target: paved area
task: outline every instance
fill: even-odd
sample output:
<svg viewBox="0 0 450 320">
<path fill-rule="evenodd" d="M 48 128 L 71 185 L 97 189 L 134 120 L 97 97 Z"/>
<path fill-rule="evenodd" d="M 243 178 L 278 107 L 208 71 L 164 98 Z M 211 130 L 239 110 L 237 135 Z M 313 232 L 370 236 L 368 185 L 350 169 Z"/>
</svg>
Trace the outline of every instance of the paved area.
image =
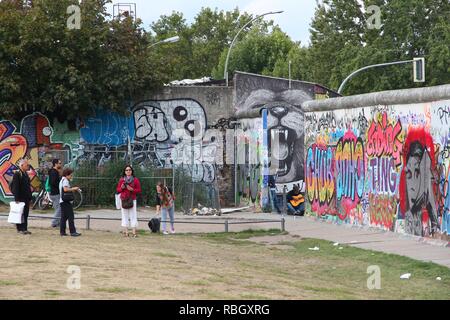
<svg viewBox="0 0 450 320">
<path fill-rule="evenodd" d="M 355 227 L 344 225 L 338 225 L 322 221 L 309 217 L 301 217 L 285 216 L 285 228 L 290 234 L 308 238 L 314 238 L 327 240 L 361 248 L 406 256 L 417 260 L 436 263 L 450 268 L 450 250 L 449 243 L 441 240 L 427 239 L 374 229 Z M 236 212 L 219 216 L 187 216 L 177 211 L 176 216 L 177 222 L 175 226 L 178 233 L 225 232 L 225 220 L 229 220 L 228 230 L 232 232 L 248 229 L 265 229 L 281 227 L 281 216 L 276 214 L 245 212 Z M 101 209 L 103 210 L 84 210 L 77 213 L 76 225 L 81 232 L 86 226 L 86 216 L 90 214 L 90 229 L 117 232 L 121 231 L 120 222 L 121 215 L 119 210 Z M 147 224 L 148 220 L 156 215 L 154 209 L 142 208 L 138 212 L 138 216 L 141 220 L 139 229 L 148 229 Z M 50 219 L 30 219 L 30 228 L 42 227 L 47 228 L 50 224 Z M 51 218 L 52 212 L 42 213 L 34 212 L 30 215 Z M 0 216 L 0 226 L 10 226 L 4 216 Z M 117 221 L 97 220 L 99 218 L 117 219 Z M 2 209 L 0 215 L 8 215 Z M 258 222 L 269 219 L 273 222 Z M 59 230 L 55 230 L 56 235 Z"/>
</svg>

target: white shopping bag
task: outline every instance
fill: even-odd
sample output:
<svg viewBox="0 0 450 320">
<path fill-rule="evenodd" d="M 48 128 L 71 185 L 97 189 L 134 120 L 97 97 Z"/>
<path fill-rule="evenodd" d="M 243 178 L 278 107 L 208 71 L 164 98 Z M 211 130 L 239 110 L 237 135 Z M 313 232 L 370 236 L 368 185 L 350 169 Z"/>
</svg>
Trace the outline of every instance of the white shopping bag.
<svg viewBox="0 0 450 320">
<path fill-rule="evenodd" d="M 115 194 L 115 201 L 116 209 L 119 210 L 122 208 L 121 200 L 120 195 L 121 194 Z"/>
<path fill-rule="evenodd" d="M 15 203 L 17 202 L 14 201 L 10 202 L 10 214 L 9 212 L 8 222 L 14 224 L 21 224 L 22 222 L 22 217 L 25 205 L 25 203 L 23 202 Z"/>
</svg>

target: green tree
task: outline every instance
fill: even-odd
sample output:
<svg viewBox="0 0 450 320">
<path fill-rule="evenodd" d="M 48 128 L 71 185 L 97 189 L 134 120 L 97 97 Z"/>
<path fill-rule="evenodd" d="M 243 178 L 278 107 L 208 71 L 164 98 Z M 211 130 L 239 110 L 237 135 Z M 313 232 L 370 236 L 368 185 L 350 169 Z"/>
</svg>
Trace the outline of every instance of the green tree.
<svg viewBox="0 0 450 320">
<path fill-rule="evenodd" d="M 279 60 L 285 60 L 295 45 L 288 35 L 281 30 L 278 26 L 270 28 L 266 24 L 262 25 L 257 25 L 249 31 L 243 39 L 235 44 L 229 59 L 228 71 L 231 77 L 235 70 L 255 73 L 259 73 L 265 75 L 273 75 L 274 68 L 278 65 L 278 69 L 280 64 Z M 222 78 L 228 50 L 227 47 L 222 53 L 218 66 L 214 69 L 213 76 Z"/>
<path fill-rule="evenodd" d="M 148 40 L 139 20 L 133 21 L 130 17 L 120 21 L 107 19 L 106 4 L 111 1 L 101 0 L 87 0 L 80 3 L 75 0 L 35 0 L 28 3 L 16 0 L 5 0 L 0 2 L 0 112 L 2 116 L 15 116 L 32 111 L 40 111 L 50 114 L 62 114 L 68 119 L 89 115 L 97 106 L 112 111 L 125 112 L 127 102 L 140 96 L 147 90 L 158 87 L 159 83 L 157 68 L 148 57 Z M 66 9 L 71 4 L 81 5 L 81 29 L 68 29 Z"/>
<path fill-rule="evenodd" d="M 181 12 L 174 12 L 168 16 L 164 15 L 150 26 L 154 34 L 151 38 L 151 42 L 156 42 L 172 36 L 178 35 L 181 39 L 178 43 L 167 45 L 158 45 L 153 48 L 152 58 L 160 61 L 161 65 L 165 65 L 165 81 L 177 80 L 188 78 L 198 78 L 212 75 L 212 70 L 218 65 L 220 56 L 225 49 L 228 48 L 237 31 L 245 25 L 253 17 L 247 13 L 240 13 L 238 9 L 230 11 L 219 11 L 218 9 L 202 8 L 200 12 L 196 15 L 192 24 L 188 25 Z M 221 79 L 224 75 L 220 75 L 217 79 Z"/>
<path fill-rule="evenodd" d="M 395 89 L 434 85 L 448 83 L 450 79 L 449 71 L 450 57 L 450 24 L 450 3 L 446 0 L 365 0 L 362 6 L 358 1 L 326 0 L 318 6 L 311 27 L 311 45 L 308 56 L 308 64 L 311 68 L 307 80 L 317 82 L 336 89 L 345 78 L 352 72 L 367 65 L 404 60 L 411 60 L 415 57 L 426 57 L 426 82 L 416 84 L 412 83 L 412 65 L 408 64 L 371 69 L 362 72 L 350 80 L 344 90 L 343 94 L 353 94 Z M 380 29 L 368 29 L 367 21 L 371 13 L 366 13 L 364 9 L 373 4 L 380 7 L 382 24 Z"/>
</svg>

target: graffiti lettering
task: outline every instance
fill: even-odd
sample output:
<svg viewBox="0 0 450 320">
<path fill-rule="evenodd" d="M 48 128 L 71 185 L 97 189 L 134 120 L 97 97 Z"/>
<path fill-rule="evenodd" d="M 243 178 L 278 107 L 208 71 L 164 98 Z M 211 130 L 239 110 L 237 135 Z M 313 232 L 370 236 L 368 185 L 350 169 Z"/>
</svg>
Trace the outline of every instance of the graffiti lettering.
<svg viewBox="0 0 450 320">
<path fill-rule="evenodd" d="M 394 162 L 396 161 L 392 158 L 382 157 L 380 158 L 373 158 L 369 160 L 369 175 L 371 190 L 371 192 L 376 193 L 383 193 L 394 194 L 397 189 L 398 174 L 395 168 Z"/>
<path fill-rule="evenodd" d="M 442 124 L 447 124 L 448 126 L 448 121 L 450 117 L 450 106 L 443 106 L 445 107 L 440 107 L 438 110 L 438 114 Z"/>
<path fill-rule="evenodd" d="M 334 193 L 333 161 L 333 151 L 331 147 L 322 147 L 314 145 L 308 149 L 306 167 L 307 191 L 309 200 L 310 202 L 319 201 L 320 204 L 330 203 L 333 197 Z"/>
<path fill-rule="evenodd" d="M 356 138 L 353 133 L 349 132 L 338 142 L 336 149 L 336 160 L 335 160 L 337 179 L 337 199 L 340 200 L 344 197 L 352 200 L 353 201 L 359 200 L 362 196 L 364 188 L 365 169 L 364 152 L 363 142 L 361 138 Z"/>
<path fill-rule="evenodd" d="M 367 150 L 367 155 L 372 157 L 391 156 L 393 157 L 395 166 L 401 165 L 401 160 L 402 142 L 400 138 L 402 127 L 399 119 L 394 126 L 388 123 L 387 114 L 383 113 L 381 122 L 373 121 L 368 131 Z"/>
<path fill-rule="evenodd" d="M 397 202 L 395 197 L 387 196 L 378 196 L 374 194 L 369 194 L 370 211 L 370 225 L 380 227 L 386 230 L 393 230 L 395 223 L 394 223 L 397 210 Z"/>
</svg>

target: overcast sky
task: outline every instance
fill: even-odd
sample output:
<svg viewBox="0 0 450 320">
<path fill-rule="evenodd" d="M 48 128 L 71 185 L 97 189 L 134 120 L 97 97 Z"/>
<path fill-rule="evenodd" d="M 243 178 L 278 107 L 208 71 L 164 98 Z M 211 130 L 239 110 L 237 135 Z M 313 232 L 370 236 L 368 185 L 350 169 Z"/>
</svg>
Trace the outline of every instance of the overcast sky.
<svg viewBox="0 0 450 320">
<path fill-rule="evenodd" d="M 159 19 L 160 15 L 169 15 L 174 11 L 182 12 L 188 23 L 192 23 L 195 16 L 198 14 L 202 7 L 216 8 L 227 11 L 238 7 L 240 11 L 246 11 L 253 14 L 260 14 L 272 11 L 279 11 L 283 9 L 284 13 L 275 15 L 269 15 L 264 19 L 273 19 L 282 29 L 285 32 L 295 41 L 300 41 L 304 44 L 309 43 L 309 26 L 315 10 L 316 0 L 113 0 L 113 4 L 122 3 L 136 3 L 137 10 L 137 16 L 143 20 L 145 29 L 149 31 L 149 25 L 153 22 Z M 111 15 L 113 5 L 108 5 Z"/>
</svg>

